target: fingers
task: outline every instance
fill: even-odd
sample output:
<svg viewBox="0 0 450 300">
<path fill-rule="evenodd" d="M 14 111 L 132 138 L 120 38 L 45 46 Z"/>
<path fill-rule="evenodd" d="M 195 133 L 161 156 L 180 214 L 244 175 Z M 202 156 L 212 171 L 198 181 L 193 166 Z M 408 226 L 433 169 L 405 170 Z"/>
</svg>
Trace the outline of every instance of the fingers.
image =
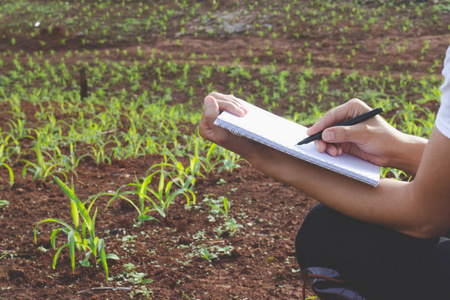
<svg viewBox="0 0 450 300">
<path fill-rule="evenodd" d="M 215 92 L 213 92 L 208 95 L 208 97 L 213 97 L 217 102 L 219 106 L 220 111 L 227 111 L 238 116 L 242 116 L 246 114 L 248 112 L 247 108 L 243 105 L 241 101 L 238 100 L 235 96 L 231 95 L 227 95 Z"/>
<path fill-rule="evenodd" d="M 355 143 L 365 143 L 370 132 L 366 124 L 359 124 L 351 126 L 333 126 L 370 110 L 370 107 L 360 100 L 358 99 L 351 99 L 351 100 L 329 111 L 317 121 L 314 125 L 307 129 L 307 134 L 312 135 L 323 130 L 322 136 L 322 140 L 314 142 L 318 151 L 327 153 L 332 156 L 342 155 L 343 149 L 339 144 L 348 142 Z"/>
<path fill-rule="evenodd" d="M 318 152 L 322 153 L 324 152 L 332 156 L 336 156 L 341 155 L 343 151 L 342 147 L 338 144 L 329 144 L 325 142 L 322 140 L 318 140 L 314 142 Z"/>
<path fill-rule="evenodd" d="M 370 128 L 367 124 L 361 123 L 356 125 L 348 126 L 337 126 L 326 129 L 322 134 L 322 141 L 329 143 L 341 143 L 350 142 L 360 144 L 365 143 L 368 137 L 372 134 Z"/>
<path fill-rule="evenodd" d="M 199 130 L 200 135 L 204 138 L 216 143 L 221 144 L 229 132 L 225 130 L 219 128 L 214 125 L 214 123 L 217 118 L 222 111 L 226 111 L 241 117 L 247 113 L 247 109 L 243 105 L 238 99 L 231 95 L 225 95 L 218 93 L 212 93 L 204 98 L 204 109 L 202 117 L 200 121 Z"/>
<path fill-rule="evenodd" d="M 370 110 L 370 107 L 360 100 L 355 98 L 329 111 L 323 116 L 319 118 L 317 122 L 307 130 L 307 135 L 312 135 L 320 131 L 337 124 L 341 122 L 354 117 Z"/>
</svg>

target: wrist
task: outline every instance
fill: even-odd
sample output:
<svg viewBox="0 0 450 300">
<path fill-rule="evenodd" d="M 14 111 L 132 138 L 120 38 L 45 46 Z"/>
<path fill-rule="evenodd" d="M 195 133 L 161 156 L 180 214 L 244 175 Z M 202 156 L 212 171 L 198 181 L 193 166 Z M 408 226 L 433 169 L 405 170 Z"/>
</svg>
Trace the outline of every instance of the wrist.
<svg viewBox="0 0 450 300">
<path fill-rule="evenodd" d="M 420 164 L 427 140 L 423 138 L 403 133 L 398 133 L 400 134 L 398 139 L 399 143 L 394 147 L 393 146 L 394 151 L 391 156 L 389 166 L 395 168 L 402 170 L 412 175 L 415 175 Z"/>
</svg>

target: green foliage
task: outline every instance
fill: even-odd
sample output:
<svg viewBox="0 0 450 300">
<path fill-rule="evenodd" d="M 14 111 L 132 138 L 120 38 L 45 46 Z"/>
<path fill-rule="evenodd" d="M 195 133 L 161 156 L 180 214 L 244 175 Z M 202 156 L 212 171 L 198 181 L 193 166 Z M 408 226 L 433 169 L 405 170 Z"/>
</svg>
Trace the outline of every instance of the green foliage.
<svg viewBox="0 0 450 300">
<path fill-rule="evenodd" d="M 56 250 L 56 239 L 57 235 L 61 230 L 67 237 L 67 243 L 60 247 L 56 252 L 53 261 L 52 267 L 55 269 L 57 260 L 62 250 L 67 247 L 69 248 L 72 269 L 73 273 L 75 269 L 76 250 L 82 257 L 83 253 L 85 257 L 80 260 L 80 264 L 85 267 L 91 266 L 89 260 L 92 253 L 94 255 L 96 264 L 101 263 L 106 275 L 106 280 L 108 283 L 108 270 L 107 259 L 120 259 L 114 254 L 106 254 L 104 239 L 99 239 L 95 233 L 95 223 L 97 215 L 97 207 L 92 218 L 90 216 L 91 209 L 96 200 L 99 195 L 94 195 L 84 202 L 80 201 L 76 195 L 73 186 L 70 188 L 62 181 L 58 177 L 54 177 L 56 182 L 70 200 L 72 225 L 60 219 L 50 218 L 39 221 L 34 228 L 34 240 L 37 244 L 37 228 L 40 224 L 48 222 L 56 223 L 62 226 L 53 230 L 50 237 L 52 247 Z M 92 202 L 86 207 L 89 201 Z"/>
<path fill-rule="evenodd" d="M 26 173 L 30 170 L 33 174 L 33 180 L 39 179 L 46 180 L 50 176 L 54 174 L 60 174 L 64 176 L 67 181 L 67 177 L 64 172 L 57 168 L 63 166 L 58 163 L 53 162 L 53 158 L 49 155 L 50 160 L 46 160 L 40 146 L 41 145 L 38 139 L 34 148 L 35 153 L 37 162 L 33 162 L 28 160 L 22 160 L 26 163 L 22 172 L 22 176 L 25 177 Z M 69 165 L 68 167 L 75 172 Z"/>
<path fill-rule="evenodd" d="M 4 208 L 9 206 L 10 204 L 10 202 L 6 200 L 0 200 L 0 208 Z"/>
<path fill-rule="evenodd" d="M 164 217 L 168 220 L 168 214 L 169 208 L 172 203 L 179 194 L 185 196 L 187 204 L 185 205 L 189 206 L 192 198 L 192 202 L 194 205 L 196 201 L 196 197 L 193 191 L 183 187 L 179 188 L 173 187 L 174 181 L 167 178 L 170 178 L 166 172 L 161 168 L 161 171 L 156 172 L 150 175 L 151 176 L 158 174 L 159 176 L 159 180 L 157 188 L 155 189 L 148 187 L 145 189 L 156 199 L 155 201 L 151 200 L 154 209 L 155 209 Z"/>
<path fill-rule="evenodd" d="M 3 167 L 7 169 L 8 171 L 9 176 L 10 180 L 10 186 L 12 187 L 14 183 L 14 173 L 11 167 L 5 163 L 0 163 L 0 167 Z"/>
<path fill-rule="evenodd" d="M 174 185 L 174 181 L 163 168 L 169 164 L 163 163 L 152 166 L 149 171 L 156 167 L 160 167 L 161 169 L 152 173 L 144 178 L 141 183 L 136 177 L 136 182 L 126 185 L 135 187 L 136 191 L 120 191 L 127 186 L 123 186 L 119 188 L 108 202 L 107 207 L 116 199 L 123 199 L 131 204 L 138 212 L 138 225 L 145 221 L 152 220 L 158 220 L 154 217 L 147 214 L 153 211 L 158 212 L 160 216 L 168 220 L 169 207 L 179 195 L 183 195 L 185 197 L 188 207 L 191 202 L 195 205 L 196 197 L 193 191 L 184 187 Z M 139 206 L 134 203 L 132 199 L 128 198 L 127 195 L 137 195 L 139 200 Z M 153 178 L 159 176 L 158 184 L 156 188 L 151 186 Z"/>
<path fill-rule="evenodd" d="M 225 219 L 224 225 L 218 227 L 214 229 L 220 237 L 224 232 L 228 232 L 229 236 L 234 236 L 243 226 L 237 223 L 235 219 L 229 215 L 229 205 L 227 197 L 220 196 L 218 199 L 206 198 L 203 201 L 208 204 L 211 208 L 211 212 L 216 215 L 220 212 Z M 224 227 L 224 229 L 221 228 Z"/>
</svg>

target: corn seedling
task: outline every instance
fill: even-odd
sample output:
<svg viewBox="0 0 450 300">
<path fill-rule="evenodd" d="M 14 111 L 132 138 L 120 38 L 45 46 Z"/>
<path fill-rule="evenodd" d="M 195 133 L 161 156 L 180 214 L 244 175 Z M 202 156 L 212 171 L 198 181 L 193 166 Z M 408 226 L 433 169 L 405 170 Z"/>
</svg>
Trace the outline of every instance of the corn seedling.
<svg viewBox="0 0 450 300">
<path fill-rule="evenodd" d="M 0 167 L 3 167 L 7 169 L 8 171 L 10 182 L 10 187 L 12 187 L 14 183 L 14 173 L 11 167 L 5 163 L 0 163 Z"/>
<path fill-rule="evenodd" d="M 239 230 L 239 229 L 244 227 L 242 225 L 238 224 L 234 218 L 229 216 L 229 206 L 227 197 L 221 197 L 216 200 L 207 198 L 204 200 L 211 208 L 212 213 L 215 214 L 221 213 L 225 220 L 224 226 L 226 231 L 232 236 L 236 234 Z M 223 234 L 224 230 L 222 230 L 222 226 L 218 226 L 220 227 L 214 229 L 220 237 Z"/>
<path fill-rule="evenodd" d="M 174 155 L 170 152 L 166 151 L 163 157 L 169 156 L 173 163 L 171 164 L 165 164 L 172 167 L 173 171 L 168 173 L 174 183 L 180 187 L 186 190 L 191 190 L 194 186 L 196 181 L 196 177 L 199 176 L 204 177 L 204 175 L 200 173 L 201 164 L 199 158 L 191 155 L 189 162 L 189 166 L 185 168 L 181 162 L 176 159 Z M 167 158 L 164 159 L 167 161 Z"/>
<path fill-rule="evenodd" d="M 93 154 L 88 155 L 93 158 L 94 161 L 97 166 L 101 164 L 102 163 L 107 163 L 111 164 L 111 160 L 107 153 L 106 154 L 105 148 L 107 144 L 111 143 L 112 142 L 109 142 L 105 143 L 98 143 L 94 146 L 91 147 Z"/>
<path fill-rule="evenodd" d="M 76 155 L 74 148 L 74 144 L 72 143 L 69 144 L 69 149 L 70 153 L 69 156 L 63 155 L 61 155 L 62 164 L 67 168 L 69 167 L 74 168 L 78 167 L 79 163 L 84 157 L 88 157 L 90 155 L 88 154 L 84 154 L 77 158 Z M 76 172 L 73 170 L 72 168 L 73 172 Z"/>
<path fill-rule="evenodd" d="M 222 159 L 218 160 L 222 165 L 219 167 L 218 172 L 219 173 L 225 170 L 225 171 L 232 172 L 234 168 L 239 168 L 240 166 L 238 163 L 241 159 L 239 155 L 233 152 L 220 148 L 222 151 L 221 156 L 222 154 Z"/>
<path fill-rule="evenodd" d="M 152 176 L 159 173 L 159 181 L 157 189 L 147 188 L 147 192 L 148 191 L 155 197 L 157 201 L 152 200 L 153 206 L 158 212 L 164 212 L 163 217 L 165 217 L 166 221 L 168 220 L 168 214 L 169 208 L 172 203 L 178 195 L 184 195 L 188 204 L 185 205 L 189 206 L 192 198 L 192 202 L 194 205 L 196 201 L 196 197 L 192 190 L 181 188 L 172 188 L 174 182 L 173 180 L 169 180 L 166 182 L 167 173 L 161 168 L 161 172 L 156 172 L 150 175 Z"/>
<path fill-rule="evenodd" d="M 145 221 L 154 220 L 159 221 L 154 217 L 147 214 L 152 211 L 157 211 L 161 216 L 165 216 L 165 212 L 158 206 L 154 206 L 154 201 L 147 194 L 148 185 L 151 183 L 152 178 L 155 173 L 145 177 L 141 184 L 136 177 L 136 183 L 131 183 L 125 186 L 120 187 L 115 193 L 111 199 L 109 200 L 105 209 L 115 200 L 120 198 L 128 202 L 136 209 L 139 214 L 137 218 L 138 220 L 137 225 L 141 224 Z M 139 206 L 135 204 L 132 200 L 127 197 L 127 195 L 138 195 L 139 202 Z M 135 186 L 137 190 L 135 191 L 127 191 L 121 192 L 122 187 L 123 188 L 127 186 Z M 146 206 L 147 201 L 151 205 Z"/>
<path fill-rule="evenodd" d="M 15 151 L 14 150 L 10 151 L 11 149 L 10 147 L 6 147 L 8 140 L 11 136 L 7 136 L 4 141 L 4 143 L 0 144 L 0 167 L 5 167 L 8 171 L 10 182 L 10 186 L 12 187 L 14 183 L 14 173 L 11 167 L 5 162 L 8 161 L 10 162 L 10 159 L 12 155 Z"/>
<path fill-rule="evenodd" d="M 92 253 L 96 260 L 96 264 L 101 263 L 106 275 L 106 280 L 108 283 L 108 270 L 107 259 L 120 259 L 114 254 L 106 254 L 104 239 L 99 239 L 95 234 L 95 223 L 97 215 L 97 207 L 92 218 L 89 216 L 92 206 L 99 195 L 94 195 L 84 202 L 80 201 L 76 195 L 72 183 L 72 188 L 70 188 L 62 181 L 58 177 L 54 177 L 56 182 L 70 200 L 71 214 L 73 224 L 71 225 L 61 220 L 52 218 L 45 219 L 37 223 L 34 229 L 34 240 L 37 244 L 37 228 L 40 224 L 48 222 L 53 222 L 63 226 L 53 230 L 50 237 L 52 247 L 56 250 L 56 238 L 59 231 L 63 232 L 67 237 L 67 243 L 62 246 L 57 250 L 53 259 L 52 267 L 55 269 L 57 260 L 62 250 L 67 247 L 69 248 L 72 270 L 74 273 L 75 265 L 76 251 L 80 252 L 82 259 L 80 262 L 81 265 L 86 267 L 90 265 L 89 260 Z M 90 205 L 86 208 L 86 204 L 91 201 Z M 84 258 L 82 257 L 84 253 Z"/>
<path fill-rule="evenodd" d="M 23 179 L 28 171 L 33 172 L 33 180 L 40 179 L 45 181 L 48 177 L 54 174 L 60 174 L 64 176 L 68 180 L 66 174 L 62 171 L 55 168 L 63 166 L 60 164 L 53 162 L 51 156 L 49 161 L 45 161 L 44 155 L 40 148 L 41 145 L 39 139 L 34 148 L 36 156 L 36 163 L 28 160 L 22 160 L 26 163 L 22 172 Z"/>
</svg>

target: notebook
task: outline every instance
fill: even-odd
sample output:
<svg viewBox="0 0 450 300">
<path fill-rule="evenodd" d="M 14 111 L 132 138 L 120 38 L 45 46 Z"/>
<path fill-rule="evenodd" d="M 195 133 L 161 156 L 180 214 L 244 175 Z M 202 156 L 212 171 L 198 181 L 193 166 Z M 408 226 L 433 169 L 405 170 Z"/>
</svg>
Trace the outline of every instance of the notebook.
<svg viewBox="0 0 450 300">
<path fill-rule="evenodd" d="M 325 153 L 319 153 L 312 142 L 298 147 L 296 144 L 307 136 L 306 131 L 306 127 L 257 107 L 241 99 L 243 104 L 248 109 L 248 113 L 244 117 L 239 117 L 224 111 L 219 115 L 214 124 L 226 129 L 235 134 L 244 136 L 258 142 L 295 157 L 347 176 L 373 186 L 377 186 L 380 179 L 380 171 L 381 167 L 346 153 L 339 156 L 333 157 Z"/>
</svg>

